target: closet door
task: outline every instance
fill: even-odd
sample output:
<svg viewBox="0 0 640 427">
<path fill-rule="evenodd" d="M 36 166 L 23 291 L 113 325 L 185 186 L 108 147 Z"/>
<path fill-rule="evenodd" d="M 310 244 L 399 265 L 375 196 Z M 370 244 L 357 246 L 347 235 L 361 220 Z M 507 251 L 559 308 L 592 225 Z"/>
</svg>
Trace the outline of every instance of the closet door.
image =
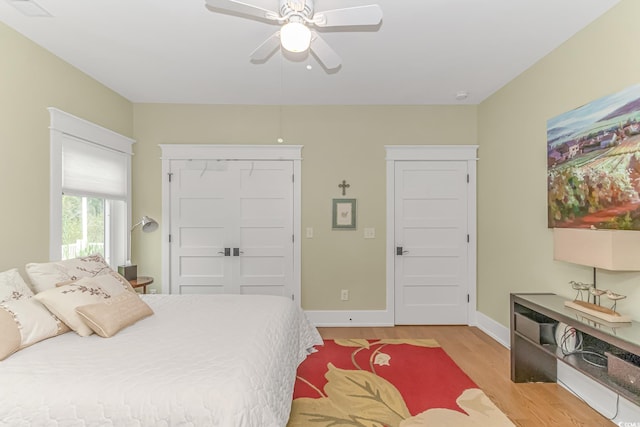
<svg viewBox="0 0 640 427">
<path fill-rule="evenodd" d="M 293 296 L 293 164 L 289 161 L 266 161 L 173 160 L 170 165 L 171 181 L 170 191 L 171 231 L 171 293 L 232 293 L 267 294 Z"/>
</svg>

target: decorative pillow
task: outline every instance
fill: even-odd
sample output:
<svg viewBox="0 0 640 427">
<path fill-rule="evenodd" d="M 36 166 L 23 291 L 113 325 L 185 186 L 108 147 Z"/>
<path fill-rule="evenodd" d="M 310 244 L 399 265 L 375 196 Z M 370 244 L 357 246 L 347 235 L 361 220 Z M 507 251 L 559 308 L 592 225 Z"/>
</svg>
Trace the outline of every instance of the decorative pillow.
<svg viewBox="0 0 640 427">
<path fill-rule="evenodd" d="M 110 271 L 109 273 L 94 277 L 85 277 L 75 280 L 55 284 L 59 287 L 70 284 L 79 285 L 98 286 L 101 288 L 112 297 L 118 295 L 123 292 L 128 291 L 134 293 L 136 293 L 134 289 L 126 279 L 118 273 L 114 271 Z"/>
<path fill-rule="evenodd" d="M 44 306 L 33 297 L 7 301 L 0 304 L 0 360 L 4 359 L 15 352 L 23 348 L 48 338 L 68 332 L 69 328 L 52 315 Z"/>
<path fill-rule="evenodd" d="M 99 253 L 94 255 L 61 261 L 45 263 L 30 263 L 26 265 L 25 269 L 33 287 L 35 292 L 38 293 L 48 289 L 55 288 L 57 283 L 78 279 L 82 277 L 94 277 L 108 273 L 113 271 Z"/>
<path fill-rule="evenodd" d="M 55 315 L 73 330 L 81 336 L 87 336 L 92 334 L 93 332 L 83 321 L 75 311 L 76 307 L 89 304 L 97 303 L 111 298 L 112 296 L 94 283 L 83 283 L 69 284 L 40 292 L 33 297 L 42 303 Z"/>
<path fill-rule="evenodd" d="M 4 272 L 0 272 L 0 303 L 2 303 L 11 300 L 17 300 L 33 296 L 33 293 L 21 276 L 16 268 Z"/>
<path fill-rule="evenodd" d="M 107 338 L 112 336 L 121 330 L 133 324 L 142 319 L 154 314 L 152 310 L 136 293 L 124 292 L 117 296 L 100 303 L 85 305 L 76 308 L 76 312 L 95 333 L 102 337 Z"/>
</svg>

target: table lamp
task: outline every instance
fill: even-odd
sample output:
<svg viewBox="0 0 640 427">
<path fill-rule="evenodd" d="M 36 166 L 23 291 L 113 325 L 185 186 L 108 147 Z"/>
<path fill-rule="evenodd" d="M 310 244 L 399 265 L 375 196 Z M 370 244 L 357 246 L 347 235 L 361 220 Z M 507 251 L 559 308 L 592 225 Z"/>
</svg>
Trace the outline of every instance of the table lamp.
<svg viewBox="0 0 640 427">
<path fill-rule="evenodd" d="M 609 309 L 596 304 L 596 295 L 606 293 L 601 290 L 596 292 L 596 272 L 598 268 L 614 271 L 640 271 L 640 231 L 599 229 L 554 228 L 553 232 L 554 240 L 554 259 L 587 266 L 593 267 L 594 281 L 591 291 L 594 295 L 594 303 L 578 300 L 566 301 L 564 305 L 571 308 L 609 322 L 631 322 L 630 316 L 618 314 L 614 309 Z M 607 291 L 608 297 L 612 299 L 615 307 L 615 297 L 624 297 Z"/>
<path fill-rule="evenodd" d="M 131 246 L 132 234 L 135 229 L 139 226 L 141 226 L 142 232 L 147 233 L 155 231 L 158 227 L 158 223 L 153 219 L 147 216 L 143 216 L 141 220 L 137 223 L 131 227 L 130 232 L 128 250 L 128 257 L 125 265 L 118 266 L 118 272 L 128 280 L 132 280 L 137 278 L 137 265 L 132 264 L 130 260 L 131 254 Z"/>
</svg>

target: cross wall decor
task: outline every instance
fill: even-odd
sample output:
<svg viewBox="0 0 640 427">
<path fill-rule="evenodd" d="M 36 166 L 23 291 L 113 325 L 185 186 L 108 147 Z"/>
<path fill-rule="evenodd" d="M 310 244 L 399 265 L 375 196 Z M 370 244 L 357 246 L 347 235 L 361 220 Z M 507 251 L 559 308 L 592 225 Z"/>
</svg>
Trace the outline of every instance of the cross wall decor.
<svg viewBox="0 0 640 427">
<path fill-rule="evenodd" d="M 342 195 L 345 196 L 346 194 L 346 189 L 349 188 L 350 188 L 350 184 L 347 184 L 346 180 L 343 180 L 341 184 L 338 185 L 338 187 L 342 189 Z"/>
</svg>

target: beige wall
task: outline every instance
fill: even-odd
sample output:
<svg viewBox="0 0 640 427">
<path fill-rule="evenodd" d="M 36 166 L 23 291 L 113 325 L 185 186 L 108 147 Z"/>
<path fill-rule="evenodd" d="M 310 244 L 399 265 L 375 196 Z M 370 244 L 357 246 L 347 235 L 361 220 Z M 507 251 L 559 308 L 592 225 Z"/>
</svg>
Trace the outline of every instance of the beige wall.
<svg viewBox="0 0 640 427">
<path fill-rule="evenodd" d="M 640 56 L 636 54 L 635 44 L 640 38 L 640 26 L 636 25 L 640 12 L 640 3 L 636 0 L 623 0 L 619 5 L 543 59 L 479 106 L 478 110 L 480 157 L 478 177 L 479 193 L 478 307 L 479 311 L 508 326 L 508 297 L 510 292 L 553 292 L 569 296 L 574 295 L 567 282 L 571 280 L 592 281 L 592 269 L 553 260 L 552 232 L 546 226 L 546 123 L 548 119 L 629 86 L 640 82 Z M 598 286 L 631 296 L 618 305 L 621 312 L 628 313 L 640 321 L 640 273 L 615 273 L 598 271 Z"/>
<path fill-rule="evenodd" d="M 277 107 L 259 106 L 134 105 L 135 150 L 134 163 L 134 218 L 147 214 L 161 221 L 161 168 L 159 144 L 170 143 L 259 144 L 275 144 L 277 137 L 282 136 L 288 144 L 303 145 L 302 180 L 302 228 L 314 227 L 314 238 L 302 240 L 302 304 L 305 309 L 315 310 L 334 309 L 385 309 L 386 170 L 384 145 L 411 144 L 476 144 L 476 106 L 326 106 L 322 107 L 294 106 Z M 346 196 L 358 199 L 358 227 L 356 231 L 331 231 L 331 199 L 342 195 L 338 185 L 344 178 L 351 185 Z M 137 233 L 134 240 L 134 258 L 141 272 L 160 278 L 161 236 L 157 233 L 141 235 Z M 363 227 L 375 227 L 376 239 L 363 239 Z M 350 289 L 350 301 L 340 301 L 340 289 Z"/>
<path fill-rule="evenodd" d="M 633 18 L 640 15 L 640 1 L 623 0 L 619 5 L 478 106 L 345 106 L 305 107 L 156 105 L 132 104 L 0 23 L 0 45 L 4 57 L 0 69 L 0 113 L 5 119 L 0 127 L 0 191 L 6 203 L 0 211 L 0 225 L 5 244 L 0 251 L 0 270 L 48 259 L 48 106 L 54 106 L 138 140 L 133 161 L 133 218 L 148 214 L 161 221 L 160 143 L 272 144 L 281 135 L 287 143 L 303 145 L 303 227 L 314 227 L 314 239 L 303 239 L 303 306 L 308 309 L 380 309 L 384 307 L 385 166 L 383 144 L 479 144 L 478 183 L 478 310 L 506 326 L 508 324 L 508 292 L 550 291 L 572 296 L 567 280 L 591 280 L 591 269 L 553 261 L 551 232 L 546 228 L 546 123 L 547 119 L 638 82 L 640 59 L 634 52 L 635 41 L 640 39 L 640 29 Z M 330 199 L 340 195 L 337 185 L 344 178 L 351 184 L 348 195 L 359 199 L 358 231 L 333 232 L 330 228 Z M 640 320 L 640 274 L 600 272 L 600 285 L 631 296 L 618 306 Z M 134 257 L 142 273 L 160 277 L 160 233 L 134 234 Z M 363 240 L 363 227 L 376 227 L 377 239 Z M 351 301 L 340 302 L 339 289 L 351 290 Z"/>
<path fill-rule="evenodd" d="M 133 132 L 132 104 L 125 99 L 23 37 L 0 22 L 0 51 L 2 55 L 0 70 L 0 161 L 0 198 L 3 202 L 0 211 L 0 234 L 3 243 L 0 247 L 0 272 L 15 267 L 23 268 L 25 263 L 33 261 L 45 261 L 49 258 L 49 114 L 46 108 L 51 106 L 94 122 L 130 137 Z"/>
</svg>

